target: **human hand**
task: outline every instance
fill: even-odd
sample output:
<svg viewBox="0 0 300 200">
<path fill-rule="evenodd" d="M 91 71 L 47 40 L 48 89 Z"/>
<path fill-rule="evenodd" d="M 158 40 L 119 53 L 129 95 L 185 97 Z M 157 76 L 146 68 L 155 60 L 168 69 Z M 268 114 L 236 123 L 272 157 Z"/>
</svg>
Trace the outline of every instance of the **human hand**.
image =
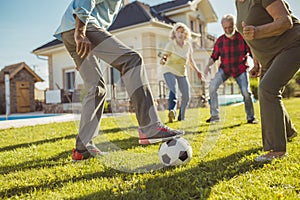
<svg viewBox="0 0 300 200">
<path fill-rule="evenodd" d="M 249 71 L 250 77 L 255 78 L 260 77 L 261 73 L 261 69 L 260 65 L 254 65 L 254 67 Z"/>
<path fill-rule="evenodd" d="M 255 39 L 256 33 L 256 27 L 252 25 L 247 25 L 243 20 L 242 24 L 243 30 L 243 36 L 245 40 L 251 40 Z"/>
<path fill-rule="evenodd" d="M 89 55 L 92 49 L 92 44 L 88 38 L 83 34 L 77 33 L 77 35 L 75 31 L 75 35 L 74 38 L 75 36 L 76 47 L 76 51 L 81 58 L 83 58 Z"/>
<path fill-rule="evenodd" d="M 167 54 L 164 54 L 161 59 L 160 62 L 161 65 L 164 65 L 166 63 L 168 56 Z"/>
<path fill-rule="evenodd" d="M 204 81 L 205 83 L 206 80 L 205 75 L 204 75 L 199 71 L 197 71 L 197 77 L 198 77 L 200 81 Z"/>
<path fill-rule="evenodd" d="M 207 78 L 208 74 L 208 72 L 209 74 L 211 70 L 210 66 L 206 66 L 204 70 L 204 77 Z"/>
</svg>

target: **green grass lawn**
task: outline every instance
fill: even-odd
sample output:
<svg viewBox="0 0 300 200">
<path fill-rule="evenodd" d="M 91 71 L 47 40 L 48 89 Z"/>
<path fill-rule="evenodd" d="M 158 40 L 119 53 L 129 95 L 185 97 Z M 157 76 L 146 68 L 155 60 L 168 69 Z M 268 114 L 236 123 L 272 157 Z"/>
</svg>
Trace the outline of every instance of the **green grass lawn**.
<svg viewBox="0 0 300 200">
<path fill-rule="evenodd" d="M 288 144 L 289 157 L 266 164 L 255 163 L 253 159 L 262 152 L 260 124 L 254 125 L 246 123 L 245 114 L 243 105 L 221 107 L 221 117 L 223 122 L 213 125 L 206 124 L 205 120 L 209 117 L 209 108 L 189 109 L 187 113 L 187 121 L 177 122 L 168 125 L 173 128 L 185 129 L 186 133 L 183 137 L 189 141 L 193 149 L 193 158 L 188 164 L 177 167 L 161 167 L 157 152 L 160 144 L 145 146 L 138 145 L 137 124 L 134 115 L 104 118 L 101 123 L 101 134 L 94 141 L 105 150 L 110 151 L 110 155 L 103 158 L 95 158 L 75 163 L 71 162 L 71 150 L 74 146 L 78 126 L 78 122 L 58 123 L 28 127 L 0 130 L 0 199 L 98 199 L 102 200 L 115 199 L 141 199 L 146 200 L 169 199 L 173 200 L 184 199 L 300 199 L 300 136 L 296 137 L 292 142 Z M 285 100 L 286 107 L 297 129 L 300 130 L 300 98 Z M 166 121 L 167 110 L 160 113 L 162 120 Z M 259 120 L 259 104 L 255 103 L 255 110 Z"/>
</svg>

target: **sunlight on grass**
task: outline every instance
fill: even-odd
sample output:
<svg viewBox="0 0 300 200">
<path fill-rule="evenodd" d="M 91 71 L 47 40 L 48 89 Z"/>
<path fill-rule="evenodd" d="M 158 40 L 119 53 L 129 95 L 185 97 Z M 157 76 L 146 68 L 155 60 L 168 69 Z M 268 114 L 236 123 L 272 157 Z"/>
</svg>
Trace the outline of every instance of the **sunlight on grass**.
<svg viewBox="0 0 300 200">
<path fill-rule="evenodd" d="M 209 117 L 209 108 L 188 109 L 185 121 L 171 123 L 167 125 L 173 128 L 185 130 L 184 138 L 189 141 L 193 149 L 193 158 L 188 164 L 177 167 L 163 167 L 159 160 L 158 154 L 159 144 L 144 146 L 138 144 L 137 122 L 133 113 L 124 116 L 103 118 L 99 135 L 95 140 L 96 145 L 103 150 L 111 153 L 107 157 L 95 158 L 75 163 L 71 162 L 71 150 L 75 144 L 78 122 L 57 123 L 20 128 L 15 128 L 0 130 L 0 184 L 0 199 L 124 199 L 128 200 L 143 199 L 282 199 L 300 199 L 300 137 L 296 137 L 292 142 L 288 144 L 289 157 L 282 160 L 276 160 L 268 164 L 257 164 L 252 160 L 262 152 L 260 124 L 255 125 L 247 124 L 243 105 L 233 106 L 221 107 L 223 121 L 212 125 L 206 124 L 205 120 Z M 297 129 L 300 130 L 300 98 L 284 100 L 286 107 Z M 159 112 L 162 121 L 167 122 L 167 111 Z M 259 119 L 258 103 L 255 103 L 255 112 Z"/>
</svg>

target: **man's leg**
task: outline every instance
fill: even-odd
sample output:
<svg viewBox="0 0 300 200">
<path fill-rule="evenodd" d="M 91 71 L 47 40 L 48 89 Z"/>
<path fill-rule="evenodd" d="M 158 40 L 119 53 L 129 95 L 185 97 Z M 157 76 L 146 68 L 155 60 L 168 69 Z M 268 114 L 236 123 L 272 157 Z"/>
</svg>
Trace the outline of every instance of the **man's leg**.
<svg viewBox="0 0 300 200">
<path fill-rule="evenodd" d="M 247 116 L 247 120 L 250 124 L 250 122 L 254 122 L 255 117 L 254 115 L 254 111 L 252 99 L 252 93 L 250 88 L 249 77 L 248 72 L 247 71 L 235 78 L 235 79 L 237 83 L 238 84 L 243 97 L 245 110 Z"/>
<path fill-rule="evenodd" d="M 218 100 L 218 96 L 217 91 L 219 87 L 222 83 L 228 79 L 229 78 L 225 76 L 224 71 L 220 68 L 211 81 L 209 87 L 210 104 L 210 108 L 211 118 L 206 121 L 209 122 L 218 121 L 219 119 L 219 111 Z M 214 120 L 215 119 L 217 120 Z"/>
<path fill-rule="evenodd" d="M 83 99 L 82 105 L 82 109 L 80 121 L 80 125 L 78 134 L 76 138 L 76 150 L 77 151 L 73 150 L 73 160 L 80 160 L 84 157 L 88 157 L 91 153 L 98 154 L 101 153 L 93 143 L 92 139 L 98 135 L 99 126 L 101 117 L 103 113 L 106 91 L 105 81 L 104 80 L 99 61 L 95 56 L 92 56 L 88 59 L 83 59 L 77 54 L 76 49 L 76 44 L 74 40 L 74 31 L 70 31 L 62 34 L 63 41 L 67 49 L 74 60 L 85 85 L 86 93 Z M 82 152 L 83 157 L 80 156 Z M 90 149 L 90 152 L 86 151 Z M 83 154 L 84 152 L 88 153 Z"/>
<path fill-rule="evenodd" d="M 108 32 L 101 28 L 95 27 L 90 27 L 93 30 L 87 31 L 87 36 L 95 46 L 93 49 L 92 54 L 96 56 L 120 71 L 122 80 L 123 80 L 129 96 L 135 109 L 137 119 L 140 127 L 143 133 L 143 137 L 154 138 L 153 140 L 149 138 L 149 143 L 159 142 L 161 141 L 168 140 L 184 133 L 183 131 L 170 130 L 168 127 L 164 127 L 160 122 L 150 89 L 142 57 L 136 52 L 125 45 L 115 37 Z"/>
</svg>

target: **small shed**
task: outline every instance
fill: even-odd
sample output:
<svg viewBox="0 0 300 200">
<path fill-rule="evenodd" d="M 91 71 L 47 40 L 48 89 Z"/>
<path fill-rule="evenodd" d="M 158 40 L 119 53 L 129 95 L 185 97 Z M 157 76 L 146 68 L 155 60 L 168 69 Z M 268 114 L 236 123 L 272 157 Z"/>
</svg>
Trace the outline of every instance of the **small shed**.
<svg viewBox="0 0 300 200">
<path fill-rule="evenodd" d="M 0 113 L 3 114 L 6 112 L 5 91 L 5 73 L 9 72 L 10 86 L 10 113 L 18 113 L 35 112 L 35 105 L 34 92 L 36 82 L 43 82 L 44 80 L 33 71 L 28 65 L 23 62 L 11 65 L 10 65 L 3 68 L 0 72 Z"/>
</svg>

